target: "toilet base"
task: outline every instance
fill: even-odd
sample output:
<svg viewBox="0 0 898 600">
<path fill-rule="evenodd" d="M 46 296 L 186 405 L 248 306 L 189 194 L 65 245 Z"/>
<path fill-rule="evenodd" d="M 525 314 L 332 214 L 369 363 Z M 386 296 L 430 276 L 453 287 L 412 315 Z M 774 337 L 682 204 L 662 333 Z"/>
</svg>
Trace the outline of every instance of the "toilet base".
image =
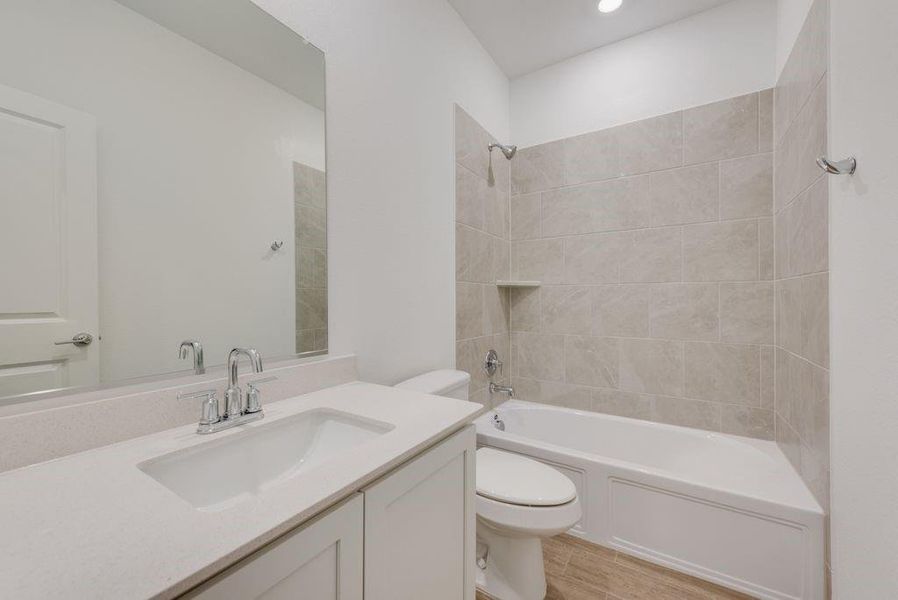
<svg viewBox="0 0 898 600">
<path fill-rule="evenodd" d="M 487 547 L 486 568 L 476 570 L 476 586 L 490 596 L 498 600 L 543 600 L 547 592 L 541 538 L 533 536 L 510 536 L 500 533 L 479 519 L 477 529 L 477 542 L 479 548 L 483 544 Z"/>
</svg>

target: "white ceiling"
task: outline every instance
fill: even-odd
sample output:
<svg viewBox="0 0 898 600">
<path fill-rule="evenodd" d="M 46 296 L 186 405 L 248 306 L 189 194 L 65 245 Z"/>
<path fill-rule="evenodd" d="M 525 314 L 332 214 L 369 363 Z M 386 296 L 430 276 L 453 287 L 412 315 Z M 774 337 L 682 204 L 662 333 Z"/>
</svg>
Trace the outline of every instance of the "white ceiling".
<svg viewBox="0 0 898 600">
<path fill-rule="evenodd" d="M 696 14 L 730 0 L 624 0 L 622 8 L 615 12 L 604 15 L 597 10 L 597 0 L 449 0 L 492 57 L 509 78 L 514 78 L 585 52 Z"/>
</svg>

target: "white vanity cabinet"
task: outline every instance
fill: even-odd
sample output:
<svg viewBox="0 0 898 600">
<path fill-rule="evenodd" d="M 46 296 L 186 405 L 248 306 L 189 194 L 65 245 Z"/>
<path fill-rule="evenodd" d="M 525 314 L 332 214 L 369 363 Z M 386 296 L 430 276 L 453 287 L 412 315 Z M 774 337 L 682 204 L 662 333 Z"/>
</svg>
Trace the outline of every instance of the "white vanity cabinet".
<svg viewBox="0 0 898 600">
<path fill-rule="evenodd" d="M 201 600 L 412 600 L 474 600 L 475 538 L 475 429 L 468 426 L 378 480 L 353 497 L 239 562 L 184 597 Z"/>
<path fill-rule="evenodd" d="M 357 495 L 301 528 L 287 534 L 271 544 L 241 561 L 185 597 L 198 600 L 362 600 L 363 593 L 363 496 Z"/>
<path fill-rule="evenodd" d="M 472 425 L 449 438 L 426 453 L 412 460 L 364 490 L 365 506 L 365 600 L 474 600 L 475 538 L 475 432 Z"/>
</svg>

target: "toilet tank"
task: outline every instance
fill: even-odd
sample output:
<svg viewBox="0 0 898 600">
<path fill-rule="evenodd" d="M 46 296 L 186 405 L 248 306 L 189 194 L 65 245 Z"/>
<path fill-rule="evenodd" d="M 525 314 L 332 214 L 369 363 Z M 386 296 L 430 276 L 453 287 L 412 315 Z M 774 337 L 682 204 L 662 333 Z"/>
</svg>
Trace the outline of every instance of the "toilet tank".
<svg viewBox="0 0 898 600">
<path fill-rule="evenodd" d="M 462 400 L 468 400 L 469 392 L 470 376 L 467 372 L 447 369 L 428 372 L 397 384 L 395 387 L 434 395 L 449 397 Z"/>
</svg>

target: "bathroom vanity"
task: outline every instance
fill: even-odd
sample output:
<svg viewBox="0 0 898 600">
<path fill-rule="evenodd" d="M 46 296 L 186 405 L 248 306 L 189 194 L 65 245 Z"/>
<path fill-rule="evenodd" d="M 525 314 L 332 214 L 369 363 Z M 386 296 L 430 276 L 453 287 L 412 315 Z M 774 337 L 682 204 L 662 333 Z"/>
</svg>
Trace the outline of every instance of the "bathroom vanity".
<svg viewBox="0 0 898 600">
<path fill-rule="evenodd" d="M 303 597 L 319 599 L 473 598 L 475 432 L 469 422 L 482 408 L 477 404 L 364 383 L 349 383 L 266 405 L 265 419 L 212 435 L 198 435 L 193 424 L 0 474 L 0 553 L 5 557 L 0 576 L 0 598 L 174 598 L 233 599 Z"/>
</svg>

